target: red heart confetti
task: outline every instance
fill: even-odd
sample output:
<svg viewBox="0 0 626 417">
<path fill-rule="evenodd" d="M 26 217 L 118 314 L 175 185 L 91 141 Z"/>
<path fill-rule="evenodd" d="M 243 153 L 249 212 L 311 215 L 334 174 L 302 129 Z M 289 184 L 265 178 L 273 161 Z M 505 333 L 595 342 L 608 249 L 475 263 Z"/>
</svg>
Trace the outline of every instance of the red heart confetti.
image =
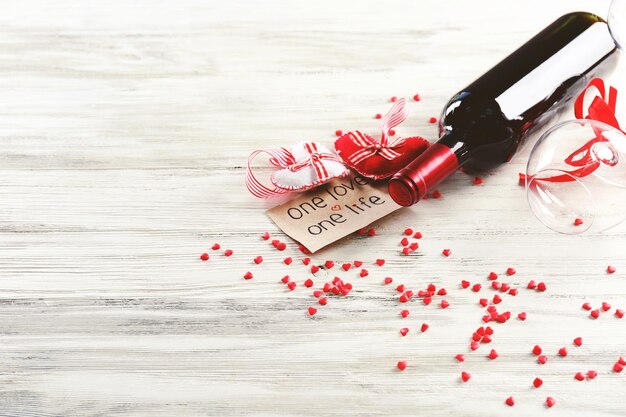
<svg viewBox="0 0 626 417">
<path fill-rule="evenodd" d="M 253 278 L 253 274 L 249 271 L 245 273 L 243 277 L 244 279 L 248 280 Z"/>
<path fill-rule="evenodd" d="M 549 408 L 553 407 L 556 403 L 556 400 L 552 397 L 547 397 L 546 400 L 546 406 Z"/>
<path fill-rule="evenodd" d="M 533 386 L 536 388 L 538 388 L 542 386 L 543 385 L 543 381 L 542 379 L 537 377 L 533 381 Z"/>
<path fill-rule="evenodd" d="M 467 373 L 469 372 L 462 371 L 461 374 L 461 378 L 463 382 L 467 382 L 471 377 L 471 374 Z"/>
<path fill-rule="evenodd" d="M 512 396 L 508 397 L 505 401 L 506 405 L 510 406 L 514 406 L 515 402 L 514 403 L 514 398 Z"/>
<path fill-rule="evenodd" d="M 203 261 L 205 261 L 209 260 L 209 256 L 208 253 L 204 253 L 200 255 L 200 259 Z"/>
</svg>

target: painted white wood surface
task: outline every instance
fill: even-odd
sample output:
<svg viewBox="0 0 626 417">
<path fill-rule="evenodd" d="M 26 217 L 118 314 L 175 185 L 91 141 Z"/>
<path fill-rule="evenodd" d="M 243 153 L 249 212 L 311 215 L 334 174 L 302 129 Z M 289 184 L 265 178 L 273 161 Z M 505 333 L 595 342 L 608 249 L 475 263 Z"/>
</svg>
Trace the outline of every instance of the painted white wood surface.
<svg viewBox="0 0 626 417">
<path fill-rule="evenodd" d="M 313 138 L 331 144 L 335 129 L 375 128 L 374 113 L 387 111 L 389 96 L 423 96 L 398 134 L 419 133 L 434 140 L 435 128 L 426 119 L 437 114 L 448 97 L 562 13 L 578 9 L 607 13 L 607 0 L 511 1 L 253 1 L 110 1 L 104 2 L 28 0 L 3 4 L 0 25 L 0 415 L 5 416 L 380 416 L 530 416 L 623 416 L 626 377 L 609 371 L 617 357 L 626 353 L 626 323 L 607 313 L 594 322 L 579 307 L 585 301 L 626 308 L 626 238 L 623 227 L 608 234 L 573 238 L 552 234 L 532 218 L 516 180 L 526 154 L 486 177 L 483 186 L 471 186 L 471 179 L 459 173 L 441 187 L 444 199 L 424 201 L 377 223 L 375 238 L 350 237 L 314 256 L 314 262 L 387 259 L 384 268 L 370 266 L 371 276 L 361 280 L 353 270 L 341 276 L 355 284 L 355 291 L 343 300 L 331 300 L 312 321 L 305 314 L 311 291 L 288 292 L 277 280 L 287 271 L 301 282 L 307 276 L 294 245 L 280 254 L 258 238 L 264 230 L 284 239 L 243 186 L 244 163 L 249 150 Z M 488 271 L 502 272 L 512 265 L 519 273 L 506 281 L 523 285 L 530 279 L 546 281 L 549 290 L 542 294 L 522 290 L 518 297 L 506 297 L 501 309 L 528 312 L 528 321 L 497 326 L 493 344 L 468 354 L 469 335 L 481 324 L 476 294 L 457 289 L 461 278 L 484 283 Z M 410 318 L 401 321 L 393 289 L 380 284 L 385 275 L 418 289 L 431 282 L 449 289 L 450 309 L 412 305 Z M 398 256 L 400 234 L 407 225 L 423 232 L 420 251 L 413 257 Z M 205 264 L 196 258 L 216 241 L 236 252 L 231 258 L 215 255 Z M 538 343 L 551 354 L 547 366 L 537 365 L 529 352 Z M 600 373 L 595 381 L 575 382 L 573 373 L 592 369 Z M 568 346 L 571 356 L 559 359 L 554 354 L 560 346 Z M 494 362 L 484 358 L 491 346 L 502 355 Z M 405 373 L 393 369 L 401 358 L 410 362 Z M 462 369 L 474 375 L 468 384 L 458 382 Z M 549 394 L 558 400 L 550 411 L 542 405 Z M 288 268 L 279 262 L 287 253 L 297 260 Z M 545 379 L 542 389 L 530 388 L 536 375 Z M 582 335 L 585 345 L 575 350 L 570 340 Z M 468 353 L 464 365 L 454 362 L 455 353 Z M 423 321 L 432 325 L 426 334 L 415 332 Z M 250 260 L 259 253 L 267 260 L 258 267 Z M 503 404 L 510 394 L 518 401 L 512 409 Z M 240 277 L 249 269 L 256 277 L 247 283 Z M 613 276 L 604 272 L 609 262 L 619 269 Z M 405 324 L 412 330 L 406 338 L 397 333 Z M 454 252 L 448 259 L 440 255 L 447 246 Z"/>
</svg>

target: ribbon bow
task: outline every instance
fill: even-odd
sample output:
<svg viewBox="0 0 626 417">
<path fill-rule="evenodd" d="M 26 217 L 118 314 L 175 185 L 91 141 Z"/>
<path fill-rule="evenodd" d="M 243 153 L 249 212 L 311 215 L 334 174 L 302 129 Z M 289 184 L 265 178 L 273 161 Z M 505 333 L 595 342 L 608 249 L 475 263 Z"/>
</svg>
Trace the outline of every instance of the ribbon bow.
<svg viewBox="0 0 626 417">
<path fill-rule="evenodd" d="M 357 130 L 358 131 L 348 133 L 349 137 L 355 144 L 364 147 L 349 157 L 349 162 L 354 165 L 378 153 L 389 161 L 401 155 L 393 149 L 405 144 L 405 139 L 399 138 L 389 144 L 389 131 L 400 124 L 406 119 L 408 113 L 405 98 L 397 100 L 387 114 L 381 119 L 381 128 L 382 134 L 379 142 Z"/>
<path fill-rule="evenodd" d="M 273 166 L 295 172 L 309 166 L 313 167 L 317 179 L 314 184 L 322 183 L 328 181 L 331 177 L 322 160 L 332 160 L 343 164 L 340 158 L 335 154 L 319 151 L 317 143 L 313 142 L 308 142 L 301 144 L 309 156 L 298 162 L 292 153 L 284 147 L 274 150 L 256 150 L 251 153 L 248 158 L 245 182 L 248 189 L 255 197 L 262 198 L 268 198 L 280 195 L 298 189 L 310 188 L 305 185 L 301 187 L 293 187 L 287 188 L 279 186 L 275 184 L 273 189 L 267 187 L 257 180 L 252 172 L 251 165 L 252 160 L 262 153 L 266 153 L 270 156 L 269 161 Z"/>
<path fill-rule="evenodd" d="M 604 123 L 621 130 L 615 115 L 616 108 L 617 90 L 613 87 L 609 87 L 608 94 L 603 80 L 600 78 L 594 78 L 590 82 L 577 98 L 574 104 L 574 111 L 576 119 L 581 119 L 596 120 Z M 554 182 L 569 182 L 573 181 L 577 178 L 581 178 L 591 174 L 600 167 L 602 163 L 609 164 L 609 162 L 597 159 L 592 152 L 592 148 L 596 143 L 609 141 L 604 136 L 602 130 L 594 127 L 593 129 L 595 136 L 582 146 L 569 155 L 564 161 L 567 164 L 576 168 L 564 174 L 552 177 L 536 178 L 535 180 Z M 587 116 L 584 115 L 584 101 L 588 91 L 593 88 L 600 94 L 595 96 L 587 109 Z M 520 180 L 524 178 L 521 173 Z"/>
</svg>

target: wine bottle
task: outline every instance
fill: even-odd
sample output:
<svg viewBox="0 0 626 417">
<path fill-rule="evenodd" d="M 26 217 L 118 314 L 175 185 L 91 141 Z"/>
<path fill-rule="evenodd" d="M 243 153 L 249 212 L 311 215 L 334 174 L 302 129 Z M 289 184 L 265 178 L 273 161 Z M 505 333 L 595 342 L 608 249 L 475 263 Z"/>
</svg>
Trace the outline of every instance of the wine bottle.
<svg viewBox="0 0 626 417">
<path fill-rule="evenodd" d="M 439 123 L 440 139 L 406 167 L 393 176 L 389 184 L 390 195 L 400 205 L 409 206 L 417 202 L 440 182 L 461 166 L 469 172 L 479 172 L 491 169 L 510 160 L 522 142 L 532 132 L 544 126 L 581 92 L 590 79 L 608 74 L 615 66 L 619 54 L 605 20 L 593 14 L 585 12 L 576 12 L 562 16 L 486 73 L 452 97 L 443 110 Z"/>
</svg>

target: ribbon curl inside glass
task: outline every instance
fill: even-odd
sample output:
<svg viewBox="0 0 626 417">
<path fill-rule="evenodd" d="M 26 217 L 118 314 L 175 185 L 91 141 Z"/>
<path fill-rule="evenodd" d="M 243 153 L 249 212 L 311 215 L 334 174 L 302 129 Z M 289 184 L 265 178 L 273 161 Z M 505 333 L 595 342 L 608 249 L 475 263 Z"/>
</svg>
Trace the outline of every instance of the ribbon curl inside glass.
<svg viewBox="0 0 626 417">
<path fill-rule="evenodd" d="M 272 198 L 293 191 L 301 191 L 310 189 L 336 178 L 348 175 L 350 172 L 339 157 L 324 146 L 316 142 L 303 142 L 295 145 L 289 150 L 283 147 L 278 149 L 256 150 L 249 155 L 245 180 L 246 185 L 251 194 L 259 198 Z M 251 162 L 261 154 L 268 154 L 270 164 L 277 168 L 268 178 L 274 188 L 268 187 L 258 180 L 252 171 Z"/>
<path fill-rule="evenodd" d="M 520 174 L 520 179 L 525 183 L 528 201 L 533 212 L 540 221 L 553 230 L 568 234 L 578 234 L 589 231 L 602 231 L 621 223 L 626 217 L 626 135 L 621 129 L 615 114 L 617 102 L 617 91 L 614 87 L 605 88 L 604 80 L 597 78 L 592 80 L 576 100 L 574 106 L 575 119 L 561 123 L 546 131 L 532 149 L 525 174 Z M 591 101 L 586 108 L 584 103 Z"/>
</svg>

